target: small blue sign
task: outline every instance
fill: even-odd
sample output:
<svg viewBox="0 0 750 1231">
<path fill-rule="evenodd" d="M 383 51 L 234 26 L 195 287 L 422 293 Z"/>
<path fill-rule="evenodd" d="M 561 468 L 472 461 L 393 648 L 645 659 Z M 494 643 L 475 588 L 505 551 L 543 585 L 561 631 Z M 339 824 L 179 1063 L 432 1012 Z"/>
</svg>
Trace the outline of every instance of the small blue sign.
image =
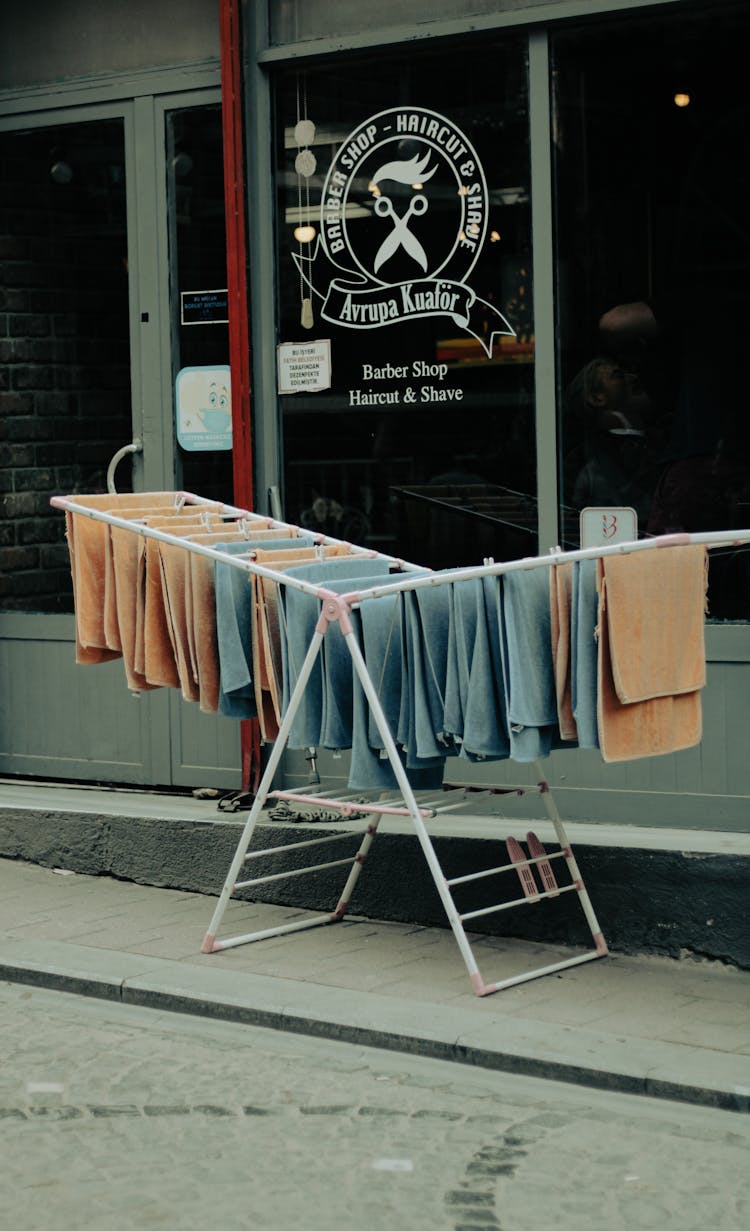
<svg viewBox="0 0 750 1231">
<path fill-rule="evenodd" d="M 230 368 L 228 364 L 219 366 L 189 367 L 181 369 L 176 378 L 176 431 L 178 443 L 187 451 L 219 451 L 232 449 L 232 422 Z"/>
</svg>

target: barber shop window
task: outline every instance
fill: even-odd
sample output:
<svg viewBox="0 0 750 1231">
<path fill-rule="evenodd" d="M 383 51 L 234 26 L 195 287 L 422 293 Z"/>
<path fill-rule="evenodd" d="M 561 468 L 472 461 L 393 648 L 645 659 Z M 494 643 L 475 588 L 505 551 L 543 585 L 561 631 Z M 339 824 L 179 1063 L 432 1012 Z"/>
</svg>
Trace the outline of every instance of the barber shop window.
<svg viewBox="0 0 750 1231">
<path fill-rule="evenodd" d="M 708 18 L 691 18 L 683 12 L 648 21 L 628 19 L 560 34 L 553 40 L 554 144 L 557 236 L 557 325 L 560 344 L 560 460 L 564 532 L 567 545 L 575 546 L 580 508 L 626 506 L 637 511 L 639 535 L 731 529 L 750 526 L 750 417 L 747 410 L 746 348 L 750 321 L 750 117 L 745 64 L 750 14 L 718 5 Z M 724 548 L 710 554 L 709 619 L 750 619 L 750 552 Z"/>
<path fill-rule="evenodd" d="M 287 73 L 276 82 L 279 388 L 282 419 L 285 517 L 306 526 L 430 566 L 452 566 L 535 553 L 537 546 L 536 455 L 533 396 L 533 332 L 526 42 L 516 38 L 445 54 L 351 62 Z"/>
</svg>

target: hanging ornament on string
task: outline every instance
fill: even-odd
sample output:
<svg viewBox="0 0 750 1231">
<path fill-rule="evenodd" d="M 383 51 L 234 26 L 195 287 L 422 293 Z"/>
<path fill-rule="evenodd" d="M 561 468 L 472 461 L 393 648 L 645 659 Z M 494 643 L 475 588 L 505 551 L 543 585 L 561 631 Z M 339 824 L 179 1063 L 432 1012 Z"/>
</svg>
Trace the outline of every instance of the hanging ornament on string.
<svg viewBox="0 0 750 1231">
<path fill-rule="evenodd" d="M 305 118 L 301 113 L 299 80 L 297 90 L 297 121 L 294 131 L 294 139 L 298 149 L 294 164 L 297 177 L 297 225 L 294 233 L 299 245 L 301 324 L 304 329 L 311 329 L 314 324 L 313 306 L 309 291 L 306 292 L 305 283 L 302 271 L 304 267 L 303 261 L 308 260 L 310 279 L 312 272 L 312 262 L 304 254 L 306 245 L 310 245 L 316 233 L 311 221 L 310 194 L 310 177 L 314 174 L 317 164 L 315 156 L 309 147 L 314 143 L 316 129 L 313 122 L 306 118 L 306 96 L 304 104 Z M 303 181 L 304 183 L 304 209 L 303 206 Z"/>
</svg>

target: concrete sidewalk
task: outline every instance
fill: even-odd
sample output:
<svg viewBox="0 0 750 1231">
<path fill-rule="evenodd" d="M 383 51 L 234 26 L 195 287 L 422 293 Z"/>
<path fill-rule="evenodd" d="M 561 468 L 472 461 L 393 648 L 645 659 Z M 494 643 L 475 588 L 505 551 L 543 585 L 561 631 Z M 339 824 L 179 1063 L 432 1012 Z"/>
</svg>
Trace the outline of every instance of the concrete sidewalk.
<svg viewBox="0 0 750 1231">
<path fill-rule="evenodd" d="M 744 1111 L 750 1110 L 750 973 L 716 963 L 641 956 L 610 956 L 479 999 L 474 996 L 451 930 L 353 919 L 204 956 L 199 950 L 215 904 L 208 896 L 44 868 L 30 863 L 0 860 L 0 978 L 149 1006 L 206 1015 L 598 1087 Z M 512 939 L 477 936 L 473 946 L 483 977 L 490 982 L 570 955 L 570 950 Z M 274 905 L 231 901 L 221 934 L 234 935 L 306 917 L 309 912 Z"/>
</svg>

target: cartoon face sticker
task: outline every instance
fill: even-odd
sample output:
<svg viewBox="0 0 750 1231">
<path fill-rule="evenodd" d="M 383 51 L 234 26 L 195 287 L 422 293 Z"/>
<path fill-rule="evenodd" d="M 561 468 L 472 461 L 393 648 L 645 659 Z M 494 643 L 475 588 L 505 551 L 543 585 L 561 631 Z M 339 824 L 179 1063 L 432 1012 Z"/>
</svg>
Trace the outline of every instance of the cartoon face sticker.
<svg viewBox="0 0 750 1231">
<path fill-rule="evenodd" d="M 177 439 L 180 445 L 188 451 L 231 449 L 232 433 L 230 370 L 228 366 L 213 367 L 183 368 L 177 376 L 176 390 Z"/>
</svg>

